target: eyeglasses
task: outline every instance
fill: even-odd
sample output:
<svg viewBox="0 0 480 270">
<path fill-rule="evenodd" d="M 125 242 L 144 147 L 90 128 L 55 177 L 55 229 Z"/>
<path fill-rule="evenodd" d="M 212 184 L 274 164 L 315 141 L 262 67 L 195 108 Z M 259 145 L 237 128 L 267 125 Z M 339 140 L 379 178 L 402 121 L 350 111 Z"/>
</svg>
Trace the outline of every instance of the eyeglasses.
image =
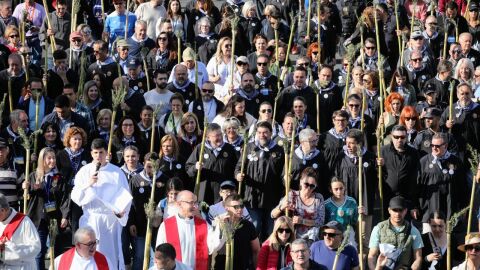
<svg viewBox="0 0 480 270">
<path fill-rule="evenodd" d="M 13 38 L 19 37 L 18 33 L 17 35 L 11 35 L 8 37 Z"/>
<path fill-rule="evenodd" d="M 406 116 L 405 121 L 413 121 L 411 120 L 415 121 L 418 119 L 414 117 L 407 117 Z"/>
<path fill-rule="evenodd" d="M 406 136 L 402 136 L 392 135 L 393 138 L 399 140 L 397 139 L 402 139 L 402 140 L 406 138 Z"/>
<path fill-rule="evenodd" d="M 328 236 L 328 237 L 333 238 L 337 236 L 338 235 L 340 234 L 334 233 L 330 233 L 324 232 L 322 233 L 323 237 Z"/>
<path fill-rule="evenodd" d="M 88 243 L 78 243 L 84 245 L 90 248 L 95 247 L 93 246 L 98 245 L 99 241 L 100 240 L 95 240 L 95 241 Z"/>
<path fill-rule="evenodd" d="M 416 59 L 412 58 L 411 61 L 414 62 L 418 62 L 422 61 L 422 58 L 414 58 Z"/>
<path fill-rule="evenodd" d="M 257 66 L 267 66 L 268 64 L 269 63 L 263 62 L 257 62 Z"/>
<path fill-rule="evenodd" d="M 135 125 L 131 124 L 122 124 L 122 127 L 132 127 Z"/>
<path fill-rule="evenodd" d="M 366 50 L 373 50 L 376 48 L 372 46 L 373 47 L 365 47 Z"/>
<path fill-rule="evenodd" d="M 360 106 L 360 104 L 348 104 L 349 107 L 354 108 L 359 108 Z"/>
<path fill-rule="evenodd" d="M 480 250 L 480 246 L 467 246 L 465 247 L 467 251 L 469 251 L 473 250 L 475 252 L 479 252 Z"/>
<path fill-rule="evenodd" d="M 230 205 L 230 207 L 234 208 L 236 210 L 243 209 L 244 207 L 244 205 L 242 204 L 238 204 L 240 205 Z"/>
<path fill-rule="evenodd" d="M 161 41 L 166 41 L 167 39 L 167 37 L 159 37 L 158 40 Z"/>
<path fill-rule="evenodd" d="M 435 144 L 431 144 L 431 147 L 434 148 L 439 148 L 445 145 L 445 143 L 441 144 L 437 144 L 439 145 Z"/>
<path fill-rule="evenodd" d="M 281 234 L 282 233 L 291 233 L 291 230 L 288 228 L 281 228 L 277 229 L 277 232 Z"/>
<path fill-rule="evenodd" d="M 263 109 L 259 111 L 262 113 L 272 113 L 272 109 Z"/>
<path fill-rule="evenodd" d="M 212 89 L 207 89 L 203 88 L 202 91 L 205 93 L 214 93 L 214 90 Z"/>
<path fill-rule="evenodd" d="M 315 184 L 305 183 L 307 182 L 303 183 L 303 186 L 306 188 L 315 189 L 317 186 Z"/>
</svg>

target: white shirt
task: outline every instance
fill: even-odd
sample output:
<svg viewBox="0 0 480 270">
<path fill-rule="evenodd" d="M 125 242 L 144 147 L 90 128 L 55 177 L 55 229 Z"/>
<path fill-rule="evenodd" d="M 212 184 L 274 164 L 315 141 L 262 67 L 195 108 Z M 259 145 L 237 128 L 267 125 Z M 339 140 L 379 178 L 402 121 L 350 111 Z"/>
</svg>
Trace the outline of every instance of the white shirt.
<svg viewBox="0 0 480 270">
<path fill-rule="evenodd" d="M 177 214 L 175 217 L 177 221 L 178 231 L 182 254 L 181 253 L 182 262 L 193 269 L 195 269 L 196 244 L 195 231 L 194 219 L 186 219 L 182 218 Z M 224 239 L 220 239 L 220 226 L 212 227 L 207 223 L 208 228 L 207 239 L 207 243 L 208 249 L 210 254 L 220 249 L 223 245 L 225 241 Z M 165 226 L 164 221 L 160 226 L 157 236 L 156 246 L 167 242 Z"/>
<path fill-rule="evenodd" d="M 82 257 L 75 251 L 71 266 L 69 269 L 63 269 L 66 270 L 96 270 L 98 269 L 95 261 L 93 256 L 89 258 L 86 258 Z M 56 257 L 54 262 L 55 268 L 56 269 L 58 269 L 61 257 L 63 256 L 63 254 L 61 255 Z M 109 269 L 114 269 L 113 266 L 108 258 L 106 258 L 107 260 L 108 265 Z M 50 270 L 52 270 L 51 267 Z"/>
<path fill-rule="evenodd" d="M 13 234 L 11 240 L 6 242 L 5 247 L 5 254 L 4 263 L 0 263 L 0 269 L 17 270 L 37 270 L 37 265 L 35 259 L 36 255 L 40 252 L 41 248 L 39 235 L 35 226 L 28 216 L 26 216 Z M 2 235 L 6 227 L 11 221 L 17 212 L 11 208 L 11 213 L 6 220 L 0 223 L 0 235 Z"/>
<path fill-rule="evenodd" d="M 154 7 L 152 2 L 146 2 L 139 5 L 136 10 L 135 13 L 137 20 L 141 20 L 146 21 L 147 25 L 147 36 L 155 41 L 157 36 L 156 29 L 156 25 L 157 21 L 161 21 L 162 18 L 166 18 L 166 10 L 163 4 Z"/>
<path fill-rule="evenodd" d="M 160 110 L 156 117 L 157 121 L 160 119 L 160 116 L 166 114 L 170 109 L 170 104 L 169 106 L 170 99 L 173 94 L 174 93 L 168 90 L 167 90 L 163 93 L 158 93 L 155 88 L 151 90 L 144 93 L 144 97 L 146 104 L 150 106 L 155 110 L 155 108 L 159 106 Z"/>
<path fill-rule="evenodd" d="M 198 76 L 198 86 L 201 90 L 202 85 L 206 82 L 208 81 L 208 74 L 207 69 L 204 63 L 199 61 L 196 61 Z M 195 84 L 195 68 L 189 69 L 187 68 L 188 77 L 191 82 Z M 168 81 L 169 83 L 173 81 L 174 77 L 174 72 L 171 72 Z M 172 71 L 175 70 L 176 64 L 172 69 Z M 184 65 L 186 64 L 181 63 Z"/>
<path fill-rule="evenodd" d="M 192 268 L 188 266 L 177 260 L 175 260 L 176 262 L 175 266 L 175 270 L 192 270 Z M 156 265 L 151 267 L 150 266 L 149 270 L 160 270 L 160 267 L 159 269 Z"/>
</svg>

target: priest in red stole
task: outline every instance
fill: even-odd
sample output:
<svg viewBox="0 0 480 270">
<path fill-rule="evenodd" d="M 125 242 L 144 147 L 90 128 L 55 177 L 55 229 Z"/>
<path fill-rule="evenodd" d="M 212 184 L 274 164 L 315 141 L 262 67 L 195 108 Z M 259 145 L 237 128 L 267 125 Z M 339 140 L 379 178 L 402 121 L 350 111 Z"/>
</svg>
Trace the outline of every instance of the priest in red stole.
<svg viewBox="0 0 480 270">
<path fill-rule="evenodd" d="M 55 263 L 55 269 L 70 270 L 113 270 L 114 268 L 107 257 L 96 250 L 96 246 L 98 242 L 96 238 L 95 231 L 90 227 L 82 227 L 77 230 L 74 236 L 75 246 L 70 249 L 61 255 L 55 258 L 54 265 Z"/>
<path fill-rule="evenodd" d="M 7 199 L 4 195 L 0 193 L 0 269 L 19 270 L 36 270 L 37 266 L 35 258 L 41 249 L 40 240 L 39 236 L 34 224 L 29 217 L 17 212 L 9 206 Z"/>
<path fill-rule="evenodd" d="M 225 240 L 220 238 L 220 226 L 211 226 L 203 219 L 199 215 L 197 198 L 191 191 L 182 191 L 177 196 L 176 202 L 179 210 L 177 215 L 168 218 L 164 220 L 159 229 L 157 237 L 156 246 L 167 242 L 173 245 L 177 255 L 176 259 L 180 261 L 195 270 L 208 270 L 208 256 L 223 246 Z"/>
</svg>

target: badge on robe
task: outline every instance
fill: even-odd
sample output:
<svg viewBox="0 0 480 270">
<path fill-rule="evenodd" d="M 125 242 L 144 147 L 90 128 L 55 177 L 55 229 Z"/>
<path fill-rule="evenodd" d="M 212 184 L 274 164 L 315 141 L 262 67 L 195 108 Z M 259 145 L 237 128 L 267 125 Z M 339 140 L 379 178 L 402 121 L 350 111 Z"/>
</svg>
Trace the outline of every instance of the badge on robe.
<svg viewBox="0 0 480 270">
<path fill-rule="evenodd" d="M 226 158 L 228 157 L 228 153 L 227 152 L 223 152 L 223 157 Z"/>
<path fill-rule="evenodd" d="M 424 141 L 423 145 L 425 146 L 423 147 L 429 148 L 431 144 L 432 143 L 428 140 L 426 140 L 427 141 Z"/>
<path fill-rule="evenodd" d="M 203 157 L 205 158 L 203 159 L 209 159 L 209 156 L 206 152 Z"/>
</svg>

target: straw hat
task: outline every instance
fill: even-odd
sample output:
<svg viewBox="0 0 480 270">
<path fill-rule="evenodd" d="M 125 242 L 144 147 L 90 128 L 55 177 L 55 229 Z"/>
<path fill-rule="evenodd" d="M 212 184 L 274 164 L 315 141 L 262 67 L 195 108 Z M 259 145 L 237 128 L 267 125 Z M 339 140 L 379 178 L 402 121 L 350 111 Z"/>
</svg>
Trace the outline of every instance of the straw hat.
<svg viewBox="0 0 480 270">
<path fill-rule="evenodd" d="M 470 233 L 465 236 L 465 244 L 458 246 L 458 250 L 465 252 L 466 250 L 466 246 L 470 246 L 476 244 L 480 244 L 480 233 L 478 232 L 474 232 L 476 233 Z"/>
</svg>

